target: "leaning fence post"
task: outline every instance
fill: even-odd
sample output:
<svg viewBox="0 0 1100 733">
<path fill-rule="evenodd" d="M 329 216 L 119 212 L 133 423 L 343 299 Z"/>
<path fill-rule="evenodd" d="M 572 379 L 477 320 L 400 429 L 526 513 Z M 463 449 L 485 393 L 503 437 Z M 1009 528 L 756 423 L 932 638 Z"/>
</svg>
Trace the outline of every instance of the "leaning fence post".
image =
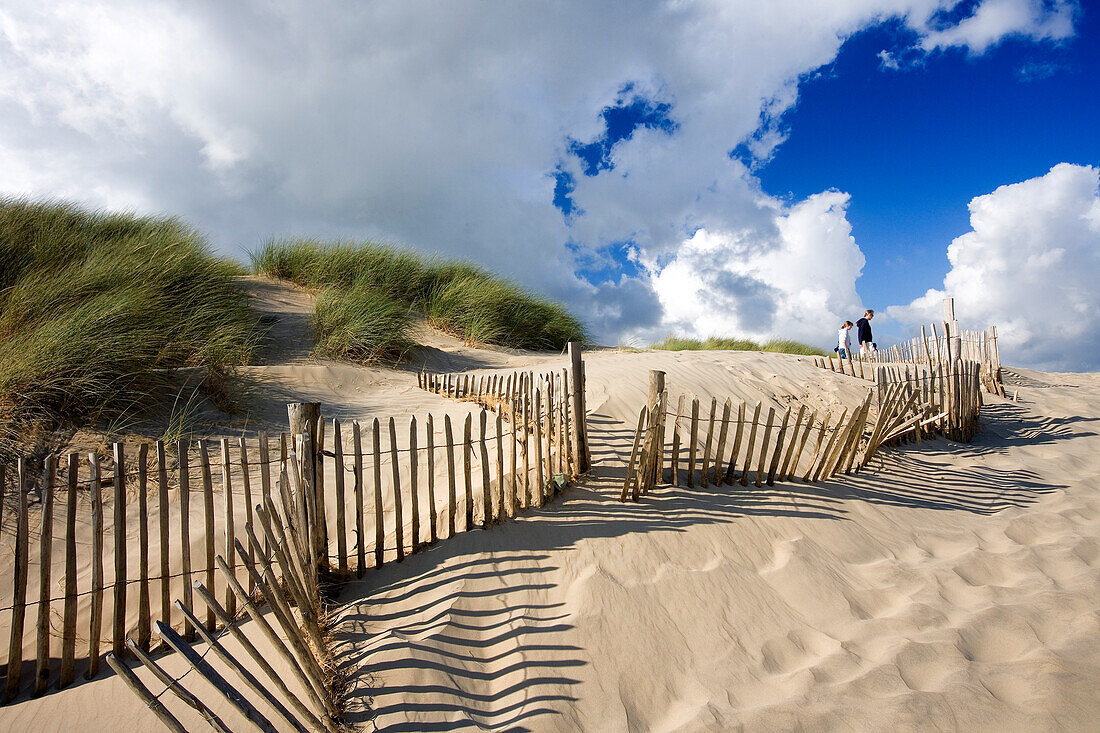
<svg viewBox="0 0 1100 733">
<path fill-rule="evenodd" d="M 585 392 L 586 387 L 581 342 L 571 340 L 568 344 L 568 350 L 571 366 L 570 380 L 573 387 L 573 405 L 575 453 L 577 460 L 577 471 L 582 474 L 587 472 L 591 466 L 591 459 L 589 450 L 586 419 Z"/>
</svg>

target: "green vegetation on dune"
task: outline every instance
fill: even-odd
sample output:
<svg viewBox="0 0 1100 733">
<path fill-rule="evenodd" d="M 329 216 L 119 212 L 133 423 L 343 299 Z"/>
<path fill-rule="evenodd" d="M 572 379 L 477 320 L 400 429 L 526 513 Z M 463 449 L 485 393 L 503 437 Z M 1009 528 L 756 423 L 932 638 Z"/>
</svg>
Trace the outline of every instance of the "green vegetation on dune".
<svg viewBox="0 0 1100 733">
<path fill-rule="evenodd" d="M 584 340 L 584 326 L 560 304 L 534 294 L 467 262 L 421 257 L 407 250 L 372 242 L 323 242 L 307 239 L 271 241 L 251 256 L 255 272 L 289 280 L 304 286 L 323 289 L 316 306 L 318 350 L 329 355 L 362 360 L 393 357 L 408 348 L 407 335 L 417 314 L 423 314 L 434 326 L 469 341 L 532 349 L 562 349 L 571 340 Z M 371 314 L 386 313 L 385 327 L 363 322 Z"/>
<path fill-rule="evenodd" d="M 116 417 L 169 392 L 174 367 L 204 367 L 210 380 L 221 378 L 231 366 L 247 363 L 259 340 L 258 321 L 235 278 L 241 268 L 212 254 L 200 234 L 177 220 L 94 213 L 69 204 L 0 200 L 0 424 L 55 422 L 59 419 L 87 422 Z"/>
<path fill-rule="evenodd" d="M 705 340 L 669 336 L 664 341 L 653 344 L 651 348 L 656 349 L 677 351 L 688 350 L 722 350 L 757 351 L 803 355 L 826 355 L 825 351 L 799 342 L 787 339 L 774 339 L 762 344 L 747 339 L 711 337 Z"/>
<path fill-rule="evenodd" d="M 322 355 L 358 361 L 397 360 L 415 345 L 410 335 L 412 325 L 409 308 L 394 299 L 375 289 L 358 285 L 351 288 L 327 287 L 318 294 L 315 306 L 316 351 Z"/>
</svg>

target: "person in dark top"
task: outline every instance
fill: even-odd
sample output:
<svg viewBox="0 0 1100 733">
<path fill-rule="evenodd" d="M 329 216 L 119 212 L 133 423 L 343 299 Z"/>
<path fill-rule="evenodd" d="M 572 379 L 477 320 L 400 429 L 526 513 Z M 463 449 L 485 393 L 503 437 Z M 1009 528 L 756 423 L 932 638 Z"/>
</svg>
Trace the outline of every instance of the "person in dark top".
<svg viewBox="0 0 1100 733">
<path fill-rule="evenodd" d="M 857 330 L 857 340 L 861 356 L 868 356 L 872 354 L 874 350 L 872 331 L 870 321 L 874 315 L 874 311 L 868 308 L 865 312 L 864 317 L 857 320 L 855 325 Z"/>
</svg>

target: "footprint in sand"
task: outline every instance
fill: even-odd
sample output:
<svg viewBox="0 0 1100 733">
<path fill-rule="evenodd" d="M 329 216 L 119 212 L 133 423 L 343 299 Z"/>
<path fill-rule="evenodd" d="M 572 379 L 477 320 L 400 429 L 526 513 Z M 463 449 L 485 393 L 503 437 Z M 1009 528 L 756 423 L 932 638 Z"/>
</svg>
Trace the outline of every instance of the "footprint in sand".
<svg viewBox="0 0 1100 733">
<path fill-rule="evenodd" d="M 1021 612 L 1013 607 L 995 606 L 982 610 L 958 630 L 959 639 L 956 646 L 966 659 L 977 662 L 1009 662 L 1019 659 L 1041 647 L 1041 643 Z"/>
<path fill-rule="evenodd" d="M 797 544 L 803 538 L 799 537 L 786 540 L 779 541 L 772 544 L 772 558 L 767 562 L 761 566 L 758 572 L 762 575 L 774 572 L 783 568 L 787 565 L 797 550 Z"/>
<path fill-rule="evenodd" d="M 910 689 L 922 692 L 937 692 L 942 690 L 949 679 L 957 674 L 964 673 L 968 663 L 957 647 L 948 642 L 923 643 L 917 642 L 908 642 L 896 655 L 894 661 L 902 679 Z"/>
</svg>

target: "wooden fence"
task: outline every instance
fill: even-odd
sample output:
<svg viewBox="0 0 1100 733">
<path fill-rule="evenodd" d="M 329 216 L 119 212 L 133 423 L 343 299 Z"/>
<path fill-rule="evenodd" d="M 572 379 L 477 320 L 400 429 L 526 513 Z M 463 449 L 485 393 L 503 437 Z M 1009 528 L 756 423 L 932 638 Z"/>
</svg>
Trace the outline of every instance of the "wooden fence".
<svg viewBox="0 0 1100 733">
<path fill-rule="evenodd" d="M 990 393 L 1005 397 L 996 328 L 992 326 L 982 331 L 960 330 L 956 321 L 944 321 L 939 325 L 921 326 L 921 335 L 865 356 L 854 349 L 850 359 L 840 359 L 831 355 L 818 361 L 828 368 L 855 376 L 858 369 L 860 377 L 873 372 L 873 368 L 882 365 L 908 365 L 926 368 L 930 374 L 940 368 L 953 371 L 957 361 L 978 362 L 980 384 Z"/>
<path fill-rule="evenodd" d="M 926 435 L 936 430 L 952 440 L 967 442 L 976 434 L 982 400 L 981 391 L 983 387 L 992 392 L 986 370 L 980 362 L 960 360 L 950 363 L 938 362 L 931 366 L 923 364 L 893 364 L 871 367 L 858 358 L 840 360 L 830 356 L 823 359 L 815 357 L 815 363 L 821 368 L 864 379 L 875 379 L 880 404 L 889 386 L 904 383 L 911 391 L 920 395 L 920 402 L 928 411 L 942 415 L 933 427 L 923 431 Z"/>
<path fill-rule="evenodd" d="M 540 393 L 545 396 L 544 402 L 548 405 L 548 419 L 551 427 L 560 429 L 565 439 L 563 447 L 576 474 L 584 474 L 591 466 L 586 420 L 585 385 L 584 367 L 579 343 L 569 342 L 570 368 L 540 373 L 529 371 L 513 371 L 509 373 L 474 375 L 467 373 L 434 373 L 424 372 L 418 375 L 418 386 L 422 389 L 458 400 L 474 401 L 487 409 L 511 416 L 527 414 Z"/>
<path fill-rule="evenodd" d="M 164 688 L 155 695 L 127 664 L 117 648 L 106 655 L 107 662 L 129 688 L 170 731 L 183 731 L 187 729 L 165 704 L 169 692 L 216 730 L 225 732 L 240 729 L 226 724 L 207 703 L 184 686 L 184 677 L 191 673 L 202 679 L 252 727 L 268 733 L 278 730 L 269 717 L 285 722 L 299 733 L 335 733 L 340 730 L 340 713 L 331 682 L 335 666 L 321 626 L 324 616 L 318 569 L 309 549 L 309 522 L 315 520 L 313 475 L 306 460 L 299 462 L 293 452 L 283 464 L 274 501 L 269 494 L 255 508 L 255 517 L 244 524 L 242 538 L 234 538 L 226 556 L 220 554 L 214 559 L 231 595 L 227 598 L 237 602 L 253 622 L 249 629 L 260 632 L 268 649 L 282 661 L 290 676 L 285 680 L 260 651 L 240 626 L 235 608 L 221 603 L 209 587 L 197 581 L 190 585 L 222 627 L 219 634 L 198 618 L 189 601 L 175 600 L 174 607 L 208 646 L 209 657 L 198 651 L 169 624 L 159 620 L 152 623 L 165 649 L 185 660 L 186 672 L 174 678 L 149 651 L 147 628 L 144 642 L 126 636 L 124 649 Z M 234 569 L 238 560 L 248 576 L 248 591 L 240 582 Z M 231 638 L 241 651 L 235 656 L 220 639 Z M 310 435 L 304 431 L 300 446 L 309 449 Z M 246 691 L 228 681 L 226 675 L 238 678 Z M 260 598 L 272 611 L 266 615 L 259 609 Z"/>
<path fill-rule="evenodd" d="M 942 364 L 934 377 L 897 367 L 879 367 L 877 385 L 853 412 L 844 407 L 837 415 L 827 411 L 823 416 L 803 405 L 791 405 L 781 412 L 770 406 L 762 420 L 762 403 L 736 403 L 728 398 L 720 408 L 717 398 L 712 398 L 708 410 L 701 413 L 699 400 L 680 395 L 673 411 L 660 377 L 661 392 L 641 409 L 619 500 L 637 499 L 666 478 L 673 485 L 679 485 L 682 471 L 688 485 L 733 484 L 762 486 L 800 478 L 804 482 L 815 482 L 859 470 L 883 446 L 921 440 L 938 432 L 960 441 L 969 440 L 977 430 L 981 400 L 977 362 L 956 362 L 957 369 L 944 375 Z"/>
<path fill-rule="evenodd" d="M 118 442 L 109 455 L 69 453 L 60 467 L 54 455 L 35 465 L 20 458 L 13 483 L 0 480 L 15 509 L 2 533 L 14 534 L 13 591 L 5 609 L 11 611 L 5 700 L 20 693 L 24 658 L 35 659 L 34 693 L 45 693 L 55 673 L 58 689 L 73 682 L 75 662 L 81 660 L 88 678 L 98 675 L 104 646 L 120 658 L 127 653 L 125 638 L 132 631 L 140 648 L 148 651 L 156 622 L 179 626 L 188 640 L 197 632 L 169 603 L 173 596 L 192 607 L 192 581 L 200 578 L 211 593 L 222 595 L 227 613 L 236 614 L 238 600 L 229 578 L 217 575 L 218 555 L 224 556 L 229 573 L 253 591 L 256 583 L 235 561 L 234 543 L 242 537 L 240 527 L 254 524 L 257 509 L 273 498 L 273 468 L 282 476 L 296 455 L 316 457 L 303 460 L 303 481 L 314 487 L 300 523 L 314 567 L 358 575 L 461 531 L 484 527 L 551 499 L 579 470 L 568 436 L 573 429 L 566 405 L 537 384 L 516 406 L 491 416 L 484 408 L 453 425 L 451 416 L 412 418 L 399 429 L 395 418 L 351 425 L 350 436 L 338 420 L 316 423 L 293 440 L 285 433 L 275 442 L 262 433 L 255 439 L 180 441 L 173 450 L 161 443 L 137 445 L 135 458 Z M 25 635 L 28 606 L 36 610 L 33 633 Z M 217 616 L 209 609 L 205 622 L 208 631 L 216 628 Z M 58 640 L 61 648 L 59 670 L 51 669 Z M 37 578 L 28 578 L 32 566 L 41 569 Z"/>
</svg>

